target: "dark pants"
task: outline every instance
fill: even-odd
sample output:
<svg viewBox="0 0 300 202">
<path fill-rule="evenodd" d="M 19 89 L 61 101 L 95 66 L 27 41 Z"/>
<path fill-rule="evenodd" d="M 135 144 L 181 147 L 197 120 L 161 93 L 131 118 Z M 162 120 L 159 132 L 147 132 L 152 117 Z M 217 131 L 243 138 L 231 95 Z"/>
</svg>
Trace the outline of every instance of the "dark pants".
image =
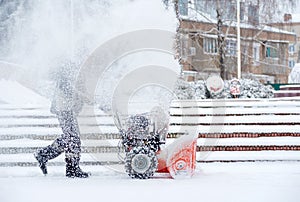
<svg viewBox="0 0 300 202">
<path fill-rule="evenodd" d="M 78 159 L 80 158 L 81 146 L 80 135 L 79 128 L 76 116 L 75 116 L 74 112 L 70 111 L 63 111 L 58 114 L 58 118 L 60 126 L 63 132 L 61 136 L 56 139 L 55 139 L 53 143 L 47 147 L 41 150 L 41 153 L 44 154 L 44 157 L 46 161 L 54 158 L 58 156 L 62 153 L 65 152 L 66 159 L 74 157 Z"/>
<path fill-rule="evenodd" d="M 58 138 L 55 141 L 59 143 L 58 146 L 59 149 L 66 152 L 66 157 L 68 157 L 68 155 L 79 157 L 81 150 L 81 145 L 79 128 L 76 116 L 75 116 L 74 112 L 70 111 L 62 111 L 58 116 L 59 123 L 61 128 L 62 128 L 63 134 Z"/>
</svg>

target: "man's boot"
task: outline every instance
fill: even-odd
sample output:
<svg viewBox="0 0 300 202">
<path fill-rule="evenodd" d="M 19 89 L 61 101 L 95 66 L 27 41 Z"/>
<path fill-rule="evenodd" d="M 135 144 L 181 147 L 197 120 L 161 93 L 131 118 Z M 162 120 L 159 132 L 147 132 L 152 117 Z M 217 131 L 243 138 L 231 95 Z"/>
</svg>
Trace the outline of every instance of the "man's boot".
<svg viewBox="0 0 300 202">
<path fill-rule="evenodd" d="M 79 166 L 80 157 L 68 157 L 65 159 L 66 163 L 66 176 L 72 178 L 78 177 L 79 178 L 86 178 L 90 176 L 90 173 L 84 172 L 83 172 Z"/>
<path fill-rule="evenodd" d="M 38 151 L 34 153 L 34 157 L 35 157 L 39 164 L 39 166 L 45 176 L 47 173 L 47 165 L 48 160 L 50 160 L 57 157 L 58 156 L 63 152 L 63 150 L 59 148 L 57 140 L 53 143 L 53 144 L 38 150 Z"/>
</svg>

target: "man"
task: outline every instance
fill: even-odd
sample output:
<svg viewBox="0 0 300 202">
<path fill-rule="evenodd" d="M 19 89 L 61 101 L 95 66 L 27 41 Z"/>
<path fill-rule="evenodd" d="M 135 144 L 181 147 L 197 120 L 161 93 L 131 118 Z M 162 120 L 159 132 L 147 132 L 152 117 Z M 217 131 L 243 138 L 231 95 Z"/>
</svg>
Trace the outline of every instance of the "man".
<svg viewBox="0 0 300 202">
<path fill-rule="evenodd" d="M 46 165 L 48 161 L 58 156 L 65 151 L 66 172 L 66 176 L 72 178 L 76 177 L 81 178 L 87 178 L 90 174 L 86 172 L 83 172 L 79 166 L 81 147 L 80 135 L 78 123 L 76 117 L 82 109 L 84 102 L 83 90 L 85 89 L 82 80 L 80 83 L 75 75 L 72 70 L 72 65 L 68 64 L 58 76 L 57 81 L 55 92 L 50 111 L 55 114 L 58 118 L 59 123 L 62 130 L 63 134 L 55 140 L 52 144 L 48 146 L 38 150 L 34 155 L 38 162 L 39 162 L 39 166 L 43 173 L 43 174 L 47 174 L 47 167 Z"/>
</svg>

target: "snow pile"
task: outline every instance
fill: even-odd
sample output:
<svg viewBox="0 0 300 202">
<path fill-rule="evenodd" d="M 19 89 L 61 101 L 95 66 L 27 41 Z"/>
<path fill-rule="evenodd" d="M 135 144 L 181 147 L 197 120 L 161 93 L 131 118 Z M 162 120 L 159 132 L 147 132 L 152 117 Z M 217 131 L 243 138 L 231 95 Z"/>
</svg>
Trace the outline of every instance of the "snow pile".
<svg viewBox="0 0 300 202">
<path fill-rule="evenodd" d="M 2 79 L 0 79 L 0 88 L 1 96 L 0 101 L 1 101 L 8 104 L 40 104 L 45 105 L 43 104 L 49 105 L 50 101 L 44 97 L 41 96 L 35 92 L 28 88 L 27 88 L 15 81 L 10 81 Z"/>
<path fill-rule="evenodd" d="M 289 83 L 300 83 L 300 63 L 296 63 L 296 64 L 289 75 L 288 82 Z"/>
<path fill-rule="evenodd" d="M 182 80 L 184 79 L 179 79 L 176 84 L 174 91 L 176 98 L 181 100 L 186 99 L 221 99 L 232 98 L 232 95 L 230 93 L 230 81 L 224 81 L 224 90 L 217 94 L 211 94 L 208 90 L 205 81 L 201 80 L 194 82 L 189 82 Z M 273 87 L 269 86 L 270 85 L 266 86 L 258 81 L 249 79 L 240 79 L 241 87 L 241 93 L 240 98 L 270 98 L 274 97 L 273 91 Z"/>
</svg>

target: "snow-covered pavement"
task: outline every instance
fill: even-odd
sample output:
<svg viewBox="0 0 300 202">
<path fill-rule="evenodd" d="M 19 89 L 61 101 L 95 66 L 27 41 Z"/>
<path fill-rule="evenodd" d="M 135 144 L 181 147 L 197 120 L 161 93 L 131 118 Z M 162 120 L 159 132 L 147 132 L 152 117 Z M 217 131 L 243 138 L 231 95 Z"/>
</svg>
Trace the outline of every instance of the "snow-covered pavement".
<svg viewBox="0 0 300 202">
<path fill-rule="evenodd" d="M 300 185 L 300 163 L 292 162 L 279 162 L 269 163 L 263 162 L 257 163 L 215 163 L 197 164 L 197 171 L 192 179 L 173 180 L 166 175 L 156 175 L 155 178 L 147 180 L 138 180 L 129 178 L 126 174 L 114 171 L 107 167 L 97 166 L 84 166 L 82 169 L 92 171 L 92 176 L 87 179 L 69 179 L 64 176 L 64 167 L 49 167 L 49 176 L 43 176 L 38 168 L 30 167 L 26 167 L 0 168 L 0 202 L 52 202 L 69 201 L 74 202 L 97 201 L 141 201 L 145 202 L 162 201 L 168 201 L 172 202 L 177 201 L 242 202 L 298 202 L 300 195 L 299 189 Z"/>
<path fill-rule="evenodd" d="M 173 180 L 168 174 L 155 174 L 154 178 L 147 180 L 132 179 L 123 171 L 123 165 L 116 165 L 112 167 L 86 164 L 81 165 L 83 170 L 92 172 L 92 176 L 87 179 L 69 179 L 65 177 L 63 155 L 52 161 L 48 169 L 49 175 L 43 176 L 34 159 L 31 150 L 51 143 L 53 138 L 61 133 L 57 120 L 49 111 L 49 107 L 45 104 L 22 105 L 17 104 L 2 104 L 0 108 L 0 147 L 2 152 L 0 156 L 0 162 L 3 166 L 0 166 L 0 202 L 54 202 L 119 201 L 141 201 L 145 202 L 162 201 L 174 201 L 245 202 L 298 202 L 300 197 L 299 189 L 300 185 L 300 160 L 299 151 L 238 151 L 198 152 L 197 160 L 270 160 L 266 162 L 212 163 L 198 163 L 195 175 L 190 179 Z M 224 145 L 228 146 L 237 145 L 299 145 L 299 138 L 287 136 L 283 137 L 237 138 L 202 138 L 198 140 L 198 145 Z M 112 124 L 112 118 L 97 112 L 91 123 L 89 116 L 83 116 L 80 121 L 85 128 L 84 133 L 97 127 L 90 124 L 95 122 L 107 125 L 101 127 L 101 131 L 118 132 Z M 107 161 L 117 161 L 117 153 L 82 153 L 82 162 Z M 118 139 L 103 139 L 99 138 L 93 139 L 83 138 L 83 146 L 94 146 L 117 145 Z M 17 162 L 24 163 L 25 167 L 16 166 L 10 167 L 5 166 Z M 284 118 L 292 118 L 288 116 Z"/>
</svg>

